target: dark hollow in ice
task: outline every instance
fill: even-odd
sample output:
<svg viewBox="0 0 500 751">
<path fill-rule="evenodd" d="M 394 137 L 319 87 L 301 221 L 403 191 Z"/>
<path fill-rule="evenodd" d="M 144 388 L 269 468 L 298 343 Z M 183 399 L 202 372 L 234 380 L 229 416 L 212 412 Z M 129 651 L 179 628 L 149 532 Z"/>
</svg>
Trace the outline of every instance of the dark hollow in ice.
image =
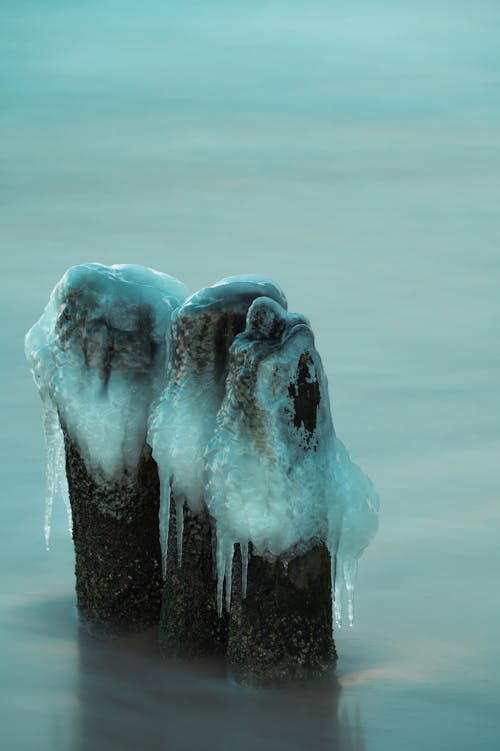
<svg viewBox="0 0 500 751">
<path fill-rule="evenodd" d="M 108 308 L 105 316 L 101 300 L 96 300 L 94 292 L 85 289 L 69 290 L 58 319 L 56 326 L 62 348 L 80 348 L 86 366 L 98 372 L 104 387 L 106 387 L 112 371 L 126 371 L 131 374 L 150 374 L 158 355 L 164 355 L 164 347 L 160 341 L 155 341 L 154 323 L 150 307 L 146 304 L 140 305 L 128 303 L 124 301 Z"/>
</svg>

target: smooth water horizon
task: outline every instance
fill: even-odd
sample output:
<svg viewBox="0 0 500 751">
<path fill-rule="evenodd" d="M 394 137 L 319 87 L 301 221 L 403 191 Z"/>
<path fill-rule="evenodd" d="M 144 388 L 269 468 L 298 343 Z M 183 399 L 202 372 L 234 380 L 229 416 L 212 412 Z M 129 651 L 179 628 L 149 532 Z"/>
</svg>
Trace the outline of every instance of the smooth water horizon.
<svg viewBox="0 0 500 751">
<path fill-rule="evenodd" d="M 1 639 L 2 748 L 23 751 L 168 749 L 327 749 L 342 751 L 494 751 L 500 747 L 499 544 L 500 372 L 500 213 L 500 5 L 492 0 L 344 2 L 161 3 L 4 0 L 0 9 L 0 190 L 2 405 Z M 335 632 L 339 660 L 334 685 L 292 692 L 253 692 L 239 688 L 209 670 L 203 673 L 157 660 L 152 642 L 107 646 L 94 642 L 78 629 L 75 611 L 73 552 L 63 505 L 55 506 L 50 552 L 44 542 L 44 452 L 40 402 L 23 351 L 23 336 L 41 313 L 55 284 L 69 266 L 90 261 L 143 264 L 176 276 L 193 292 L 228 275 L 257 272 L 278 281 L 289 299 L 289 309 L 309 316 L 327 374 L 336 432 L 377 487 L 381 500 L 379 533 L 359 563 L 354 627 Z"/>
</svg>

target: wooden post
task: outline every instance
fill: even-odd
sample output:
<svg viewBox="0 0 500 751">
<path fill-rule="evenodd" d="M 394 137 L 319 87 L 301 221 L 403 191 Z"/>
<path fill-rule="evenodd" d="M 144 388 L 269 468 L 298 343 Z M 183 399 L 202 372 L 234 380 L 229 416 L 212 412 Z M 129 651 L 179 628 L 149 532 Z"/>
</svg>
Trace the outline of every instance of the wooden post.
<svg viewBox="0 0 500 751">
<path fill-rule="evenodd" d="M 159 619 L 162 589 L 161 556 L 158 528 L 159 490 L 158 472 L 149 447 L 145 445 L 136 475 L 107 482 L 90 474 L 76 444 L 69 436 L 67 430 L 63 430 L 66 454 L 66 468 L 73 521 L 77 605 L 80 618 L 90 632 L 102 636 L 113 636 L 142 631 L 157 625 Z"/>
<path fill-rule="evenodd" d="M 232 592 L 227 655 L 230 675 L 239 683 L 251 686 L 283 686 L 291 683 L 306 682 L 323 677 L 331 668 L 337 657 L 332 636 L 332 619 L 329 552 L 324 545 L 318 545 L 306 553 L 287 562 L 278 560 L 271 563 L 259 556 L 249 555 L 246 597 L 242 596 L 241 556 L 238 548 L 233 563 Z"/>
<path fill-rule="evenodd" d="M 303 316 L 289 314 L 273 301 L 264 297 L 255 301 L 249 309 L 245 331 L 236 338 L 230 352 L 225 397 L 218 414 L 214 436 L 207 453 L 207 505 L 216 522 L 218 547 L 219 604 L 224 580 L 226 606 L 229 611 L 228 669 L 239 683 L 256 686 L 270 686 L 316 679 L 328 672 L 337 657 L 332 632 L 331 558 L 326 547 L 327 530 L 326 497 L 334 433 L 331 418 L 326 381 L 310 325 Z"/>
<path fill-rule="evenodd" d="M 205 506 L 203 478 L 203 454 L 213 432 L 217 412 L 224 395 L 229 349 L 236 335 L 244 329 L 248 308 L 257 297 L 267 295 L 286 307 L 286 300 L 280 289 L 269 280 L 258 277 L 231 277 L 198 292 L 186 301 L 173 315 L 171 343 L 171 364 L 166 390 L 160 401 L 158 415 L 153 417 L 152 446 L 158 461 L 162 483 L 172 488 L 169 516 L 168 551 L 160 630 L 160 643 L 164 656 L 186 659 L 219 656 L 227 651 L 228 619 L 226 613 L 219 617 L 217 611 L 214 532 L 214 523 Z M 189 443 L 183 444 L 184 435 L 189 431 L 193 437 Z M 165 450 L 159 448 L 166 443 L 170 446 Z M 182 526 L 179 526 L 179 516 L 182 512 Z"/>
<path fill-rule="evenodd" d="M 54 289 L 44 313 L 26 336 L 26 351 L 46 411 L 47 458 L 49 463 L 46 523 L 46 538 L 48 543 L 50 509 L 55 488 L 62 486 L 59 475 L 65 470 L 61 459 L 64 436 L 65 463 L 72 515 L 72 533 L 75 546 L 77 603 L 80 617 L 90 631 L 97 634 L 116 635 L 139 631 L 158 624 L 162 589 L 160 540 L 158 522 L 160 496 L 158 470 L 146 441 L 147 419 L 151 401 L 158 396 L 164 381 L 172 310 L 187 297 L 187 289 L 176 279 L 140 266 L 87 264 L 70 268 Z"/>
</svg>

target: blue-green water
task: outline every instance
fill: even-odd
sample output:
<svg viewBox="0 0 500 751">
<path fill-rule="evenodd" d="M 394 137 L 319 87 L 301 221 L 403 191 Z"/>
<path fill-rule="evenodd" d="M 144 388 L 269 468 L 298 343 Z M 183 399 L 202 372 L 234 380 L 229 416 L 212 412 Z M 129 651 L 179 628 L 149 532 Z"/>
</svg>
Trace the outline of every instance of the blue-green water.
<svg viewBox="0 0 500 751">
<path fill-rule="evenodd" d="M 1 367 L 2 607 L 1 632 L 2 748 L 23 751 L 165 749 L 338 749 L 342 751 L 492 751 L 500 746 L 499 548 L 500 496 L 500 288 L 500 5 L 494 0 L 343 2 L 95 2 L 3 0 L 0 6 L 0 119 Z M 143 650 L 98 647 L 78 632 L 74 612 L 73 553 L 62 508 L 56 509 L 51 553 L 45 553 L 43 535 L 44 462 L 40 404 L 22 352 L 22 336 L 40 313 L 55 282 L 70 264 L 93 261 L 143 263 L 180 277 L 193 290 L 228 274 L 252 272 L 270 275 L 284 287 L 291 307 L 310 316 L 329 379 L 336 430 L 377 485 L 382 500 L 380 533 L 360 563 L 354 630 L 337 633 L 339 688 L 286 695 L 263 695 L 241 691 L 211 674 L 202 676 L 161 663 Z"/>
</svg>

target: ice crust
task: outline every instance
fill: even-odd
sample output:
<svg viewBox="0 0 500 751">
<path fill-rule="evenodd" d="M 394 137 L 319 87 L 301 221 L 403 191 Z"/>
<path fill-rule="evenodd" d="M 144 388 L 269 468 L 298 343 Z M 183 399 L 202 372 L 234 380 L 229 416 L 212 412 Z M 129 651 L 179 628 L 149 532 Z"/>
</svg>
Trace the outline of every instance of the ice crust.
<svg viewBox="0 0 500 751">
<path fill-rule="evenodd" d="M 342 600 L 347 600 L 348 620 L 352 624 L 354 578 L 357 560 L 377 529 L 378 498 L 371 482 L 351 460 L 345 448 L 335 435 L 330 410 L 327 381 L 308 320 L 301 316 L 288 313 L 272 299 L 258 298 L 249 309 L 245 331 L 236 337 L 230 351 L 225 395 L 216 419 L 215 431 L 205 454 L 206 503 L 217 527 L 217 546 L 218 606 L 221 613 L 225 580 L 226 608 L 230 607 L 232 561 L 236 542 L 241 546 L 245 582 L 249 543 L 254 553 L 272 561 L 281 559 L 284 563 L 323 541 L 328 545 L 332 561 L 332 592 L 335 620 L 339 626 L 342 618 Z"/>
<path fill-rule="evenodd" d="M 47 454 L 47 496 L 45 533 L 48 542 L 51 504 L 58 489 L 65 490 L 64 447 L 61 424 L 77 444 L 89 471 L 98 482 L 134 476 L 146 441 L 147 417 L 151 402 L 159 395 L 164 380 L 168 355 L 168 339 L 172 310 L 187 298 L 187 288 L 173 277 L 137 265 L 116 265 L 109 267 L 94 263 L 71 267 L 57 284 L 41 317 L 26 335 L 25 350 L 44 405 Z"/>
<path fill-rule="evenodd" d="M 153 455 L 159 467 L 161 495 L 160 506 L 160 532 L 165 574 L 170 506 L 171 497 L 176 505 L 178 527 L 183 518 L 182 509 L 185 501 L 196 514 L 202 509 L 204 496 L 204 451 L 213 433 L 216 416 L 224 395 L 229 349 L 234 337 L 245 328 L 246 316 L 250 304 L 260 296 L 267 296 L 286 308 L 286 298 L 277 284 L 263 277 L 251 275 L 229 277 L 199 291 L 187 299 L 173 314 L 171 336 L 171 355 L 165 390 L 152 408 L 149 421 L 148 440 L 153 449 Z M 182 557 L 182 536 L 178 534 L 178 559 Z"/>
</svg>

